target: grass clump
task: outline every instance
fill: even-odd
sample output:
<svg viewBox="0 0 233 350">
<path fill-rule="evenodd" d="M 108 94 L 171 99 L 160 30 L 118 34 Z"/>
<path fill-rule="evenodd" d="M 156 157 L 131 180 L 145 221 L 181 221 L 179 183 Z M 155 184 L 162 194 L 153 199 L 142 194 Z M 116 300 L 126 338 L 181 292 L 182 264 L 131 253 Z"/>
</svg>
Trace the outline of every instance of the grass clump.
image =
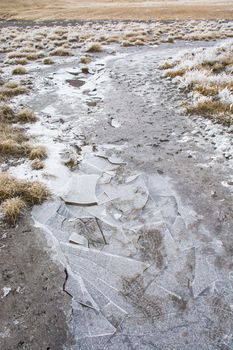
<svg viewBox="0 0 233 350">
<path fill-rule="evenodd" d="M 49 58 L 45 58 L 43 61 L 43 64 L 48 65 L 54 64 L 54 62 L 51 58 L 47 57 Z"/>
<path fill-rule="evenodd" d="M 37 119 L 35 115 L 31 110 L 26 108 L 21 110 L 17 113 L 15 113 L 11 107 L 5 104 L 1 104 L 3 105 L 0 105 L 0 122 L 3 123 L 8 123 L 8 124 L 20 122 L 18 123 L 31 123 L 36 121 Z"/>
<path fill-rule="evenodd" d="M 164 70 L 170 69 L 175 67 L 176 66 L 176 62 L 171 62 L 167 61 L 163 63 L 159 66 L 159 69 Z"/>
<path fill-rule="evenodd" d="M 44 168 L 44 164 L 41 160 L 37 159 L 35 159 L 31 164 L 31 168 L 34 170 L 40 170 Z"/>
<path fill-rule="evenodd" d="M 91 62 L 91 58 L 86 56 L 82 56 L 80 59 L 80 63 L 83 64 L 89 64 Z"/>
<path fill-rule="evenodd" d="M 79 162 L 78 160 L 74 158 L 71 158 L 65 162 L 64 165 L 68 167 L 69 169 L 73 170 L 78 167 Z"/>
<path fill-rule="evenodd" d="M 18 85 L 17 83 L 13 82 L 9 82 L 0 87 L 0 101 L 5 101 L 10 98 L 17 96 L 21 94 L 23 94 L 28 91 L 27 90 L 24 86 Z"/>
<path fill-rule="evenodd" d="M 4 140 L 4 139 L 0 141 L 0 150 L 1 156 L 10 156 L 18 158 L 21 157 L 27 157 L 31 150 L 30 144 L 28 142 L 24 142 L 20 143 L 15 140 L 11 138 L 9 138 Z"/>
<path fill-rule="evenodd" d="M 18 122 L 23 123 L 32 123 L 36 121 L 37 119 L 37 118 L 34 113 L 30 109 L 26 108 L 21 110 L 20 110 L 17 115 L 17 118 Z"/>
<path fill-rule="evenodd" d="M 89 72 L 89 68 L 87 67 L 83 67 L 81 70 L 83 74 L 88 74 Z"/>
<path fill-rule="evenodd" d="M 19 180 L 12 176 L 6 173 L 0 173 L 0 199 L 1 209 L 4 219 L 11 224 L 15 224 L 18 218 L 22 211 L 27 205 L 32 206 L 30 205 L 40 204 L 48 198 L 50 194 L 46 186 L 37 181 L 32 182 L 23 180 Z"/>
<path fill-rule="evenodd" d="M 47 155 L 47 151 L 46 147 L 40 145 L 38 146 L 37 146 L 33 148 L 32 149 L 29 155 L 29 159 L 32 160 L 33 160 L 37 159 L 42 160 L 46 159 Z"/>
<path fill-rule="evenodd" d="M 25 67 L 21 66 L 19 66 L 15 67 L 12 71 L 12 74 L 15 75 L 23 75 L 27 73 L 27 71 Z"/>
<path fill-rule="evenodd" d="M 68 50 L 63 48 L 58 48 L 50 52 L 50 55 L 53 56 L 70 56 L 71 54 L 72 53 Z"/>
<path fill-rule="evenodd" d="M 165 77 L 169 77 L 173 79 L 174 78 L 178 76 L 183 76 L 185 74 L 186 70 L 184 69 L 179 69 L 175 70 L 167 70 L 164 75 Z"/>
<path fill-rule="evenodd" d="M 15 58 L 19 59 L 20 58 L 25 58 L 25 53 L 16 51 L 12 51 L 14 52 L 11 52 L 6 56 L 10 59 Z"/>
<path fill-rule="evenodd" d="M 25 181 L 23 185 L 23 198 L 27 204 L 28 203 L 30 205 L 37 205 L 43 203 L 49 196 L 49 191 L 46 187 L 46 186 L 42 184 L 38 181 L 29 182 Z"/>
<path fill-rule="evenodd" d="M 21 65 L 26 65 L 28 62 L 27 58 L 23 58 L 19 59 L 16 59 L 14 62 L 14 64 Z"/>
<path fill-rule="evenodd" d="M 27 54 L 26 58 L 28 59 L 26 60 L 33 61 L 39 59 L 41 57 L 41 53 L 32 52 L 28 54 Z"/>
<path fill-rule="evenodd" d="M 5 104 L 1 105 L 0 106 L 0 122 L 3 123 L 10 123 L 14 122 L 15 118 L 15 114 L 12 108 L 9 106 Z"/>
<path fill-rule="evenodd" d="M 197 115 L 201 115 L 207 118 L 212 119 L 226 126 L 230 126 L 233 125 L 233 116 L 230 105 L 222 102 L 220 101 L 216 101 L 209 99 L 205 101 L 201 101 L 197 102 L 195 105 L 189 105 L 186 107 L 187 113 Z"/>
<path fill-rule="evenodd" d="M 102 50 L 102 45 L 100 43 L 96 42 L 97 43 L 92 43 L 87 47 L 86 51 L 89 52 L 94 53 L 101 52 Z"/>
<path fill-rule="evenodd" d="M 23 209 L 25 209 L 26 205 L 26 204 L 21 198 L 17 197 L 15 198 L 11 198 L 4 201 L 1 206 L 3 216 L 4 220 L 8 222 L 10 224 L 15 225 Z"/>
</svg>

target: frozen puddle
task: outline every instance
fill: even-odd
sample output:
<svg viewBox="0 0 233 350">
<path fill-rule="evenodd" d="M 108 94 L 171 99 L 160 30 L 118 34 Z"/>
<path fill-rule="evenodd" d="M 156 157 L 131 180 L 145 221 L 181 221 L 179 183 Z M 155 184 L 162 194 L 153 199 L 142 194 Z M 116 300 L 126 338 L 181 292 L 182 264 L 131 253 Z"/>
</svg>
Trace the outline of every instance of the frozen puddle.
<svg viewBox="0 0 233 350">
<path fill-rule="evenodd" d="M 96 145 L 88 128 L 90 124 L 100 128 L 106 123 L 115 132 L 123 130 L 124 122 L 116 108 L 116 113 L 105 113 L 102 101 L 112 93 L 114 74 L 122 74 L 136 84 L 129 87 L 137 97 L 146 94 L 154 105 L 161 96 L 155 92 L 149 93 L 152 87 L 158 88 L 158 82 L 144 84 L 151 72 L 154 52 L 149 51 L 145 69 L 145 56 L 141 52 L 136 58 L 136 65 L 141 72 L 145 72 L 142 84 L 138 84 L 134 65 L 128 60 L 118 60 L 121 54 L 114 56 L 118 64 L 109 67 L 106 63 L 113 57 L 108 56 L 89 65 L 89 73 L 84 75 L 74 61 L 57 67 L 52 71 L 45 71 L 35 80 L 36 92 L 22 98 L 23 102 L 37 112 L 41 121 L 29 127 L 29 133 L 48 148 L 48 157 L 45 161 L 45 170 L 33 172 L 27 162 L 9 170 L 18 177 L 43 181 L 57 195 L 53 200 L 33 209 L 33 217 L 37 226 L 44 230 L 53 249 L 55 257 L 64 267 L 68 276 L 63 288 L 72 298 L 72 329 L 76 342 L 71 350 L 177 349 L 202 349 L 214 350 L 225 346 L 232 350 L 232 329 L 231 325 L 233 298 L 231 281 L 226 271 L 217 265 L 216 258 L 224 257 L 222 242 L 216 239 L 202 224 L 203 220 L 189 207 L 183 205 L 169 177 L 132 171 L 124 159 L 125 150 L 130 148 L 130 142 L 119 145 L 113 144 Z M 72 172 L 66 165 L 71 160 L 77 161 L 77 168 Z M 125 118 L 135 117 L 132 108 L 127 106 Z M 189 135 L 183 134 L 182 144 L 190 142 Z M 124 66 L 125 62 L 129 63 L 131 70 Z"/>
<path fill-rule="evenodd" d="M 189 208 L 183 207 L 177 195 L 172 189 L 169 179 L 159 176 L 149 176 L 145 174 L 132 174 L 124 175 L 127 166 L 119 156 L 119 150 L 113 146 L 107 148 L 101 147 L 95 152 L 86 152 L 80 165 L 79 174 L 73 173 L 70 183 L 60 198 L 33 209 L 33 217 L 37 225 L 46 231 L 58 260 L 64 265 L 68 277 L 64 288 L 72 296 L 73 318 L 73 330 L 76 341 L 75 349 L 125 349 L 129 341 L 137 343 L 145 338 L 155 337 L 161 345 L 168 338 L 164 331 L 173 324 L 185 322 L 181 327 L 188 330 L 190 326 L 197 331 L 207 322 L 207 313 L 202 319 L 197 309 L 201 306 L 198 296 L 214 287 L 218 280 L 211 257 L 206 258 L 204 252 L 206 245 L 200 238 L 204 235 L 204 230 L 199 224 L 200 218 Z M 212 250 L 219 249 L 218 245 L 212 244 Z M 193 311 L 187 313 L 187 309 L 192 306 Z M 195 307 L 196 297 L 198 301 Z"/>
</svg>

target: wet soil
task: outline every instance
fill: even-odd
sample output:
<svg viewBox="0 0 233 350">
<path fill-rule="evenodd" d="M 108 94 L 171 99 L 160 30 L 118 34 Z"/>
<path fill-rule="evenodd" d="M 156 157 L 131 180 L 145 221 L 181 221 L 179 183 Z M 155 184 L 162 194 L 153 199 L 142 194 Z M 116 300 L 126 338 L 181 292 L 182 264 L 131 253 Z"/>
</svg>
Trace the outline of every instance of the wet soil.
<svg viewBox="0 0 233 350">
<path fill-rule="evenodd" d="M 179 249 L 167 260 L 164 238 L 159 230 L 142 230 L 136 244 L 137 254 L 133 255 L 129 243 L 123 250 L 114 242 L 110 253 L 121 262 L 128 256 L 134 261 L 150 262 L 155 269 L 149 272 L 150 276 L 139 275 L 122 278 L 120 296 L 125 299 L 120 308 L 126 307 L 128 314 L 121 324 L 112 321 L 111 325 L 118 327 L 100 346 L 95 332 L 88 332 L 94 324 L 102 337 L 106 336 L 103 320 L 95 319 L 97 312 L 77 302 L 75 314 L 72 320 L 76 334 L 77 345 L 66 344 L 68 349 L 151 349 L 155 348 L 178 349 L 230 349 L 231 335 L 233 330 L 231 305 L 232 301 L 232 232 L 233 228 L 231 187 L 226 187 L 221 184 L 228 181 L 232 173 L 231 161 L 218 150 L 217 135 L 210 135 L 206 130 L 206 121 L 187 117 L 179 106 L 185 95 L 169 80 L 163 79 L 158 65 L 181 50 L 208 44 L 180 43 L 168 46 L 122 49 L 121 55 L 111 56 L 108 61 L 104 61 L 105 53 L 98 55 L 105 63 L 104 69 L 98 70 L 100 65 L 94 63 L 93 68 L 96 73 L 91 77 L 86 77 L 85 84 L 78 89 L 67 82 L 70 69 L 74 66 L 73 62 L 43 69 L 33 93 L 25 98 L 27 104 L 41 116 L 41 122 L 45 128 L 59 131 L 59 143 L 66 147 L 80 147 L 80 135 L 85 145 L 112 145 L 121 149 L 120 156 L 126 163 L 118 175 L 118 180 L 136 173 L 143 173 L 156 179 L 149 195 L 161 212 L 164 223 L 172 232 L 177 219 L 184 217 L 185 225 L 184 232 L 179 232 L 182 238 L 177 242 Z M 70 297 L 63 292 L 64 272 L 52 262 L 42 248 L 46 244 L 33 234 L 27 219 L 1 241 L 7 240 L 6 251 L 2 256 L 7 278 L 4 285 L 13 289 L 3 298 L 5 310 L 3 314 L 4 330 L 3 349 L 23 348 L 28 349 L 60 349 L 67 341 L 68 331 L 66 321 L 70 314 Z M 94 283 L 96 277 L 108 278 L 115 284 L 114 273 L 101 274 L 98 266 L 93 277 L 93 266 L 86 256 L 84 273 L 79 267 L 80 261 L 72 263 L 76 266 L 75 274 L 81 272 L 89 293 L 94 293 L 87 279 Z M 100 247 L 99 259 L 107 256 L 111 246 L 97 240 L 95 232 L 91 232 L 89 253 Z M 62 228 L 68 235 L 69 226 L 64 226 L 66 218 L 56 212 L 49 224 L 57 233 Z M 168 194 L 166 198 L 161 195 L 159 185 L 159 179 L 166 179 Z M 29 311 L 23 319 L 28 328 L 22 334 L 17 317 L 21 318 L 26 307 Z M 116 288 L 105 294 L 114 303 L 119 301 L 115 297 Z M 57 134 L 51 142 L 49 134 L 44 139 L 49 148 L 58 139 Z M 190 287 L 191 281 L 195 285 L 195 277 L 200 286 L 200 293 Z M 28 290 L 28 295 L 21 294 L 16 290 L 21 285 Z M 72 173 L 60 174 L 63 184 Z M 14 297 L 19 295 L 23 300 L 14 306 Z M 23 169 L 20 175 L 31 176 L 30 171 Z M 46 79 L 53 74 L 50 85 L 46 87 Z M 53 168 L 54 173 L 59 177 L 61 168 Z M 202 281 L 202 273 L 207 281 L 210 274 L 210 284 Z M 31 70 L 31 77 L 38 76 L 38 71 Z M 211 270 L 205 269 L 211 259 Z M 158 292 L 156 283 L 164 286 Z M 53 158 L 56 147 L 49 151 Z M 98 303 L 103 301 L 95 296 Z M 62 124 L 58 114 L 62 114 Z M 170 186 L 175 190 L 175 194 L 170 190 Z M 17 274 L 12 277 L 11 270 Z M 112 231 L 104 226 L 103 230 Z M 35 96 L 39 90 L 41 96 Z M 115 232 L 111 233 L 114 241 Z M 99 102 L 93 103 L 97 97 Z"/>
<path fill-rule="evenodd" d="M 26 213 L 15 228 L 1 226 L 0 241 L 0 264 L 1 268 L 0 283 L 0 346 L 1 350 L 27 350 L 31 349 L 40 350 L 58 350 L 70 345 L 73 340 L 68 328 L 68 323 L 71 311 L 70 306 L 70 296 L 62 290 L 65 278 L 65 270 L 51 260 L 51 252 L 45 250 L 46 245 L 43 234 L 37 229 L 33 228 L 30 213 Z"/>
</svg>

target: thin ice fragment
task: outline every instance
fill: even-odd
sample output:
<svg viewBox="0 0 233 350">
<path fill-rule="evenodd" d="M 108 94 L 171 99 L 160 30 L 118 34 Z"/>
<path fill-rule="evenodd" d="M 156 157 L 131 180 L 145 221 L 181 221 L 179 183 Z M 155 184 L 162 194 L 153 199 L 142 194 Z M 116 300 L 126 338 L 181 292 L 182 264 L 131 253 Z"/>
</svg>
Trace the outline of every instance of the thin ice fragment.
<svg viewBox="0 0 233 350">
<path fill-rule="evenodd" d="M 97 200 L 95 190 L 96 192 L 96 187 L 98 179 L 99 179 L 99 175 L 93 175 L 95 174 L 87 175 L 82 175 L 74 174 L 70 182 L 67 193 L 63 196 L 63 199 L 66 203 L 76 205 L 92 205 L 97 204 Z"/>
</svg>

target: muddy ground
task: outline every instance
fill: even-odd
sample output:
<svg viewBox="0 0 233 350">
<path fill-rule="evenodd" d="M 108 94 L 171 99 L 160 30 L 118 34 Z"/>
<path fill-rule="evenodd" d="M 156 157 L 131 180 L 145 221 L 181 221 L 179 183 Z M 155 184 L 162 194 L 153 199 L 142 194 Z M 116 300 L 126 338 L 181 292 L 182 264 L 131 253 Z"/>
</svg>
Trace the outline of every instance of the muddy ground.
<svg viewBox="0 0 233 350">
<path fill-rule="evenodd" d="M 15 103 L 29 105 L 40 117 L 40 122 L 29 130 L 32 134 L 39 134 L 38 139 L 48 147 L 49 157 L 46 163 L 46 178 L 42 172 L 32 172 L 27 163 L 9 169 L 13 174 L 23 178 L 37 178 L 47 183 L 54 193 L 56 199 L 33 211 L 34 218 L 46 231 L 47 244 L 41 230 L 34 229 L 28 213 L 15 229 L 1 229 L 1 266 L 3 266 L 1 308 L 1 349 L 133 349 L 232 349 L 233 324 L 232 319 L 232 231 L 233 227 L 232 206 L 232 159 L 229 155 L 230 134 L 223 128 L 201 118 L 189 118 L 180 107 L 180 103 L 185 97 L 169 79 L 164 79 L 158 67 L 160 63 L 178 52 L 217 43 L 185 43 L 165 44 L 156 47 L 122 48 L 115 54 L 113 49 L 96 55 L 88 75 L 80 73 L 76 57 L 57 63 L 51 67 L 32 67 L 29 73 L 35 84 L 31 93 L 25 97 L 16 98 Z M 124 200 L 116 202 L 110 200 L 106 206 L 107 216 L 84 207 L 85 219 L 71 205 L 60 200 L 65 186 L 75 174 L 93 174 L 93 159 L 97 159 L 96 148 L 108 152 L 101 156 L 106 164 L 108 157 L 113 154 L 122 157 L 111 180 L 116 191 L 122 192 L 122 188 L 131 176 L 139 174 L 138 185 L 140 189 L 139 202 L 140 211 L 135 213 L 134 202 L 123 193 Z M 65 154 L 78 152 L 86 146 L 90 147 L 83 154 L 78 168 L 72 171 L 64 167 L 62 160 Z M 87 232 L 85 238 L 89 240 L 89 247 L 72 246 L 69 242 L 69 236 L 75 229 L 77 233 Z M 80 224 L 87 225 L 86 217 L 101 226 L 101 231 L 80 229 Z M 54 253 L 60 264 L 50 260 Z M 106 184 L 101 184 L 105 191 L 109 190 Z M 64 272 L 68 268 L 68 282 Z"/>
<path fill-rule="evenodd" d="M 0 283 L 1 287 L 0 306 L 1 311 L 0 315 L 0 345 L 1 349 L 9 350 L 22 349 L 63 349 L 64 344 L 70 344 L 72 337 L 69 333 L 67 322 L 70 317 L 70 297 L 63 290 L 63 285 L 66 277 L 63 269 L 51 261 L 51 252 L 46 249 L 46 242 L 42 233 L 34 228 L 30 217 L 30 213 L 25 213 L 25 216 L 15 228 L 8 228 L 1 225 L 0 250 L 1 248 L 0 260 L 1 272 Z"/>
</svg>

